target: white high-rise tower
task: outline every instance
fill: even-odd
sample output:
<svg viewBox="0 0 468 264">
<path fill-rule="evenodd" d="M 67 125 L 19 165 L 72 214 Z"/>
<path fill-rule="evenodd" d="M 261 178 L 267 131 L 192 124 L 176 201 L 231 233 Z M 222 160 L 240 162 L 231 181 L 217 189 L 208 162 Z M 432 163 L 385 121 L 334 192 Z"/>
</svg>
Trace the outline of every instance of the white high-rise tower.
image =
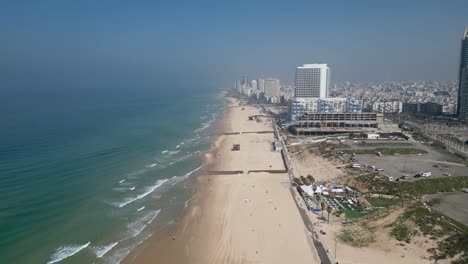
<svg viewBox="0 0 468 264">
<path fill-rule="evenodd" d="M 329 95 L 330 69 L 326 64 L 305 64 L 296 68 L 296 72 L 295 79 L 295 98 L 327 98 Z"/>
</svg>

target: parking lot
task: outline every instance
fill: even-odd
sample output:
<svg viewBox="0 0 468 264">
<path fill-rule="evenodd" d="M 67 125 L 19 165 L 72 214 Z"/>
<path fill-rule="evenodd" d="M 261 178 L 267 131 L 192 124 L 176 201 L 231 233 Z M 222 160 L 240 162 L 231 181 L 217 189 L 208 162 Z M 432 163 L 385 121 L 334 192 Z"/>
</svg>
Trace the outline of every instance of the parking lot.
<svg viewBox="0 0 468 264">
<path fill-rule="evenodd" d="M 429 196 L 424 200 L 430 200 L 429 204 L 431 204 L 434 209 L 462 223 L 468 227 L 468 193 L 464 193 L 460 191 L 459 192 L 451 193 L 437 194 Z"/>
<path fill-rule="evenodd" d="M 357 154 L 355 162 L 363 165 L 374 166 L 383 169 L 382 174 L 390 176 L 395 179 L 399 178 L 403 174 L 411 176 L 408 180 L 417 180 L 414 176 L 419 173 L 425 171 L 431 172 L 431 177 L 439 177 L 464 176 L 468 175 L 468 167 L 464 164 L 459 162 L 450 155 L 436 151 L 431 146 L 413 141 L 411 142 L 407 141 L 403 142 L 399 141 L 365 141 L 367 142 L 347 140 L 345 144 L 349 146 L 347 149 L 357 149 L 390 148 L 410 148 L 423 150 L 428 153 L 392 155 L 387 155 L 379 156 L 375 154 Z M 349 160 L 351 154 L 344 154 L 342 158 Z M 364 172 L 369 171 L 369 169 L 360 168 Z"/>
</svg>

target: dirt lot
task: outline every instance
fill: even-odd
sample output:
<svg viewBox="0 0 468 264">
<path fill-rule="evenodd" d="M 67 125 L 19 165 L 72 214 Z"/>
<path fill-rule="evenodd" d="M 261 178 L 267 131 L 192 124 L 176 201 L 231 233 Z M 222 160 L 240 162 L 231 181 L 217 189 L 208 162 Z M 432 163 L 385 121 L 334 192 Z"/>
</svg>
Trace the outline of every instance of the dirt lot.
<svg viewBox="0 0 468 264">
<path fill-rule="evenodd" d="M 394 155 L 385 155 L 381 157 L 374 154 L 362 154 L 356 156 L 356 162 L 362 164 L 373 166 L 384 169 L 381 174 L 392 176 L 395 180 L 403 174 L 407 174 L 411 176 L 423 171 L 430 171 L 433 177 L 449 177 L 442 174 L 447 173 L 453 176 L 463 176 L 468 175 L 468 168 L 465 164 L 453 161 L 458 161 L 456 157 L 443 153 L 434 150 L 431 146 L 414 141 L 410 142 L 390 141 L 385 142 L 373 141 L 366 141 L 366 144 L 361 141 L 356 141 L 348 140 L 344 143 L 349 146 L 347 149 L 361 149 L 384 148 L 412 148 L 424 150 L 428 152 L 420 155 L 416 154 L 409 154 L 396 156 Z M 346 160 L 350 159 L 350 155 L 346 154 L 342 157 Z M 412 178 L 408 180 L 416 180 L 418 179 Z M 363 169 L 363 173 L 368 170 Z"/>
<path fill-rule="evenodd" d="M 424 200 L 433 201 L 429 203 L 434 209 L 468 226 L 468 193 L 459 192 L 439 194 L 429 196 Z"/>
</svg>

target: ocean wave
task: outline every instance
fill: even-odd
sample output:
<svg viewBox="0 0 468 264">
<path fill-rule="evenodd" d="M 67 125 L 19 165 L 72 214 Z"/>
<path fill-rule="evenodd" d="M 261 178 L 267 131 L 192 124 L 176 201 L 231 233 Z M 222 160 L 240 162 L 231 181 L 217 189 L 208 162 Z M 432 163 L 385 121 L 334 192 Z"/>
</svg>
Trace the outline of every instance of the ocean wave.
<svg viewBox="0 0 468 264">
<path fill-rule="evenodd" d="M 152 168 L 158 165 L 156 164 L 158 163 L 154 163 L 146 165 L 147 168 Z"/>
<path fill-rule="evenodd" d="M 125 182 L 125 179 L 121 180 L 118 182 L 119 184 Z"/>
<path fill-rule="evenodd" d="M 165 151 L 161 151 L 161 153 L 166 153 L 170 150 L 163 150 Z"/>
<path fill-rule="evenodd" d="M 132 177 L 140 175 L 146 172 L 146 169 L 142 169 L 140 170 L 139 170 L 135 172 L 129 173 L 128 176 Z"/>
<path fill-rule="evenodd" d="M 136 243 L 133 244 L 127 247 L 119 249 L 114 252 L 114 254 L 110 255 L 106 260 L 106 262 L 114 264 L 119 264 L 133 249 L 142 243 L 147 239 L 153 235 L 151 234 L 149 234 Z"/>
<path fill-rule="evenodd" d="M 128 190 L 135 190 L 135 185 L 134 187 L 132 187 Z"/>
<path fill-rule="evenodd" d="M 124 192 L 128 190 L 127 188 L 123 187 L 116 187 L 118 188 L 113 188 L 114 191 L 120 192 Z"/>
<path fill-rule="evenodd" d="M 198 136 L 197 137 L 190 139 L 187 140 L 187 143 L 189 143 L 196 140 L 201 138 L 202 137 Z"/>
<path fill-rule="evenodd" d="M 157 217 L 161 210 L 156 210 L 156 211 L 148 213 L 141 218 L 127 225 L 130 233 L 130 236 L 126 239 L 135 237 L 139 235 L 147 226 L 147 225 L 151 224 L 153 220 Z"/>
<path fill-rule="evenodd" d="M 58 262 L 74 255 L 86 248 L 90 245 L 90 241 L 88 243 L 80 245 L 76 245 L 76 244 L 62 246 L 57 249 L 55 253 L 51 256 L 50 261 L 46 264 L 50 264 Z"/>
<path fill-rule="evenodd" d="M 126 199 L 121 203 L 118 204 L 117 207 L 121 208 L 133 202 L 143 198 L 150 194 L 151 193 L 166 182 L 169 180 L 167 179 L 163 179 L 159 180 L 152 186 L 147 187 L 143 193 L 138 195 L 134 197 L 130 197 Z"/>
<path fill-rule="evenodd" d="M 145 206 L 140 207 L 142 208 L 137 209 L 137 211 L 141 211 L 141 210 L 145 209 Z"/>
<path fill-rule="evenodd" d="M 179 148 L 180 146 L 181 145 L 177 145 L 176 148 Z"/>
<path fill-rule="evenodd" d="M 177 151 L 170 151 L 169 150 L 168 155 L 172 155 L 176 154 L 180 152 L 180 150 L 175 150 Z"/>
<path fill-rule="evenodd" d="M 192 197 L 185 202 L 184 208 L 187 208 L 189 203 L 195 196 L 194 194 Z"/>
<path fill-rule="evenodd" d="M 175 176 L 170 179 L 172 181 L 170 182 L 171 186 L 173 186 L 178 183 L 185 179 L 191 175 L 195 172 L 201 169 L 203 167 L 201 166 L 200 166 L 182 176 Z"/>
<path fill-rule="evenodd" d="M 93 250 L 97 258 L 101 258 L 108 252 L 118 244 L 119 243 L 118 241 L 113 243 L 112 243 L 108 245 L 99 247 L 94 247 Z"/>
</svg>

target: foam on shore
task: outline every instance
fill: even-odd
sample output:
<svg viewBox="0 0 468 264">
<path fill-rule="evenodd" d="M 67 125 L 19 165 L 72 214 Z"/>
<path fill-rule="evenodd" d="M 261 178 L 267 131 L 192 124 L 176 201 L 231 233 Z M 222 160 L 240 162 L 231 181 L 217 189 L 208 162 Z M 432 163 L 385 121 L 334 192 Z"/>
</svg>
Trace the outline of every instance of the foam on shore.
<svg viewBox="0 0 468 264">
<path fill-rule="evenodd" d="M 50 261 L 47 262 L 47 264 L 50 264 L 58 262 L 63 260 L 76 254 L 90 245 L 90 241 L 85 244 L 79 245 L 74 244 L 70 245 L 66 245 L 59 247 L 56 251 L 51 257 Z"/>
</svg>

